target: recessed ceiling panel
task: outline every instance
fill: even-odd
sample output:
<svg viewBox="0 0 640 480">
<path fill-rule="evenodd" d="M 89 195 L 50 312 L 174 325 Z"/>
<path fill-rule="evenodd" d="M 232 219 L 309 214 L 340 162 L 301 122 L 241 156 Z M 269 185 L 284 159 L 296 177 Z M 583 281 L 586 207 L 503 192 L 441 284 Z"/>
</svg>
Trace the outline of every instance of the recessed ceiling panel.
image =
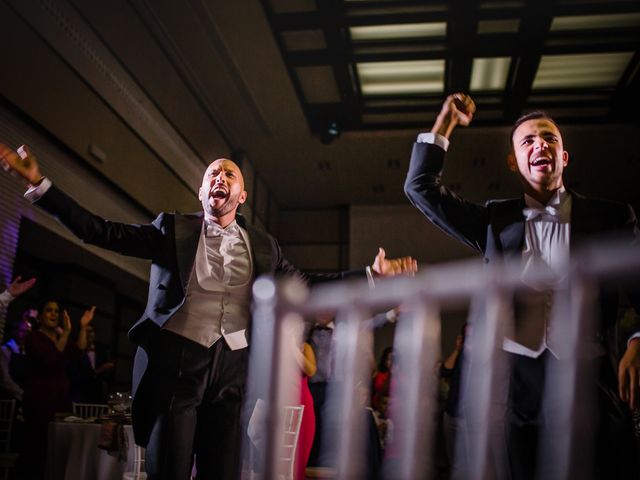
<svg viewBox="0 0 640 480">
<path fill-rule="evenodd" d="M 377 40 L 390 40 L 420 38 L 435 37 L 444 37 L 446 34 L 446 22 L 435 22 L 433 23 L 420 23 L 398 24 L 363 26 L 354 26 L 349 28 L 351 39 L 355 42 Z"/>
<path fill-rule="evenodd" d="M 317 10 L 297 14 L 274 14 L 270 19 L 288 69 L 298 87 L 297 92 L 312 130 L 332 119 L 338 118 L 344 131 L 377 128 L 402 128 L 403 117 L 408 125 L 415 126 L 407 115 L 440 108 L 445 92 L 471 91 L 478 106 L 487 112 L 476 118 L 474 125 L 510 124 L 514 116 L 528 108 L 566 108 L 565 113 L 573 120 L 573 112 L 579 111 L 583 121 L 598 122 L 617 117 L 629 122 L 633 117 L 617 98 L 637 98 L 640 78 L 640 0 L 558 0 L 539 5 L 539 0 L 478 0 L 474 2 L 438 0 L 314 0 Z M 263 0 L 292 5 L 297 0 Z M 302 67 L 310 67 L 306 74 L 297 72 Z"/>
<path fill-rule="evenodd" d="M 395 55 L 397 56 L 416 53 L 420 54 L 424 54 L 428 52 L 445 52 L 446 46 L 444 42 L 425 44 L 416 42 L 415 44 L 393 43 L 377 44 L 358 43 L 353 45 L 353 51 L 354 55 Z M 437 56 L 445 56 L 443 54 Z"/>
<path fill-rule="evenodd" d="M 324 33 L 322 30 L 297 30 L 293 31 L 286 31 L 281 34 L 284 44 L 287 50 L 292 52 L 296 51 L 319 50 L 326 48 L 326 43 Z"/>
<path fill-rule="evenodd" d="M 478 34 L 489 34 L 512 33 L 517 33 L 520 25 L 520 19 L 515 18 L 513 19 L 504 19 L 482 20 L 478 21 Z"/>
<path fill-rule="evenodd" d="M 613 28 L 628 28 L 640 26 L 640 13 L 626 13 L 622 14 L 589 15 L 571 16 L 560 16 L 553 19 L 550 29 L 552 31 L 591 30 Z"/>
<path fill-rule="evenodd" d="M 426 60 L 421 61 L 378 62 L 362 63 L 357 64 L 358 75 L 360 80 L 361 90 L 364 95 L 437 93 L 444 91 L 444 74 L 445 60 Z"/>
<path fill-rule="evenodd" d="M 335 79 L 333 68 L 329 66 L 314 66 L 310 67 L 303 67 L 295 68 L 301 88 L 306 101 L 311 104 L 320 103 L 328 103 L 339 102 L 341 98 L 339 92 Z"/>
<path fill-rule="evenodd" d="M 485 0 L 480 2 L 480 8 L 484 10 L 502 9 L 509 8 L 517 8 L 524 7 L 525 1 L 523 0 Z"/>
<path fill-rule="evenodd" d="M 396 113 L 390 114 L 386 113 L 382 114 L 364 114 L 361 121 L 365 124 L 374 124 L 405 123 L 421 122 L 426 123 L 425 118 L 428 116 L 423 112 L 408 112 L 404 113 Z"/>
<path fill-rule="evenodd" d="M 442 12 L 447 11 L 448 7 L 445 2 L 440 3 L 412 2 L 413 3 L 402 2 L 381 2 L 366 0 L 345 0 L 348 9 L 346 13 L 349 16 L 361 16 L 401 14 L 418 14 Z"/>
<path fill-rule="evenodd" d="M 272 8 L 275 13 L 284 13 L 307 12 L 317 11 L 315 0 L 270 0 L 269 2 Z"/>
<path fill-rule="evenodd" d="M 473 61 L 470 87 L 471 91 L 481 91 L 504 90 L 509 70 L 511 57 L 495 57 L 493 58 L 475 58 Z"/>
<path fill-rule="evenodd" d="M 542 56 L 538 70 L 532 86 L 533 89 L 562 88 L 615 87 L 633 55 L 633 52 L 621 52 L 619 53 L 602 53 L 559 55 L 550 55 Z"/>
</svg>

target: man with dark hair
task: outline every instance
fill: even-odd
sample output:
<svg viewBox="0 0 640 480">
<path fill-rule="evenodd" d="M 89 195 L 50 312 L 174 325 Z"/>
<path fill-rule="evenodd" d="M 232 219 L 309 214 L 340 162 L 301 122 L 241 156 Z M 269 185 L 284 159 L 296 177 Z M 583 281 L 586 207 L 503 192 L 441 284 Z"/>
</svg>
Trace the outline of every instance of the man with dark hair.
<svg viewBox="0 0 640 480">
<path fill-rule="evenodd" d="M 347 277 L 347 272 L 321 276 L 312 276 L 299 271 L 284 258 L 276 240 L 266 233 L 246 223 L 237 210 L 247 199 L 242 172 L 233 161 L 224 158 L 213 161 L 205 171 L 199 191 L 203 212 L 188 215 L 161 213 L 150 225 L 132 225 L 108 221 L 90 213 L 41 175 L 36 159 L 25 146 L 16 152 L 0 143 L 0 161 L 27 181 L 31 187 L 25 196 L 58 219 L 83 241 L 124 254 L 151 260 L 149 295 L 145 312 L 130 330 L 129 337 L 138 347 L 134 361 L 132 418 L 136 442 L 146 448 L 145 466 L 148 480 L 185 480 L 189 478 L 195 453 L 198 479 L 239 479 L 240 415 L 245 388 L 253 279 L 263 274 L 297 277 L 306 282 L 333 280 Z M 370 270 L 382 275 L 416 271 L 416 262 L 409 257 L 389 261 L 381 249 Z M 364 270 L 355 274 L 364 276 Z"/>
<path fill-rule="evenodd" d="M 560 278 L 566 277 L 570 250 L 600 234 L 613 233 L 630 242 L 636 242 L 640 236 L 635 215 L 630 206 L 607 201 L 587 198 L 564 188 L 562 174 L 570 159 L 557 124 L 543 112 L 534 112 L 518 119 L 511 133 L 512 150 L 508 160 L 509 169 L 519 174 L 524 193 L 521 198 L 489 201 L 483 206 L 466 201 L 442 184 L 441 178 L 450 137 L 455 127 L 470 125 L 476 106 L 469 95 L 457 93 L 447 97 L 431 131 L 419 135 L 413 150 L 405 187 L 408 198 L 433 224 L 463 243 L 481 252 L 487 264 L 502 256 L 518 256 L 522 258 L 525 282 L 527 269 L 543 267 L 550 269 Z M 523 319 L 517 313 L 515 335 L 504 339 L 502 347 L 506 362 L 511 368 L 501 379 L 504 392 L 509 392 L 503 417 L 508 433 L 506 441 L 508 460 L 497 465 L 498 472 L 508 478 L 533 478 L 535 474 L 538 430 L 545 427 L 545 412 L 542 403 L 545 369 L 558 360 L 557 353 L 561 340 L 549 334 L 550 298 L 529 289 L 526 294 L 534 297 L 536 307 Z M 610 359 L 615 353 L 608 348 L 615 331 L 618 292 L 614 295 L 601 294 L 602 315 L 597 348 L 600 354 L 594 361 L 598 374 L 592 387 L 598 390 L 599 421 L 585 427 L 597 445 L 594 475 L 603 478 L 636 478 L 630 469 L 634 461 L 628 407 L 635 408 L 639 405 L 640 347 L 640 329 L 636 328 L 619 363 L 617 378 Z M 592 338 L 590 333 L 580 332 L 587 341 Z"/>
</svg>

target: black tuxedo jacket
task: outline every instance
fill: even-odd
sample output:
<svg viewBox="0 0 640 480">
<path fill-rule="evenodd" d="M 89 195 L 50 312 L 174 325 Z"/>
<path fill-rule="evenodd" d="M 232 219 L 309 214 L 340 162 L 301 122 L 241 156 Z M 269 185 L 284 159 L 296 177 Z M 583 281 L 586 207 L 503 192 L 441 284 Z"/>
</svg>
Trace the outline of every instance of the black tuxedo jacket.
<svg viewBox="0 0 640 480">
<path fill-rule="evenodd" d="M 466 201 L 443 185 L 441 179 L 445 158 L 445 151 L 437 145 L 425 143 L 415 143 L 405 184 L 405 192 L 411 202 L 435 225 L 458 240 L 483 254 L 487 264 L 500 257 L 520 256 L 524 245 L 525 219 L 522 212 L 525 205 L 524 198 L 490 200 L 483 206 Z M 574 192 L 570 192 L 572 196 L 570 235 L 570 246 L 572 250 L 597 236 L 614 234 L 631 242 L 638 242 L 640 238 L 636 217 L 631 206 L 615 202 L 585 197 Z M 613 354 L 618 295 L 614 293 L 601 295 L 602 329 L 599 336 L 605 347 Z M 630 295 L 636 309 L 640 313 L 640 303 L 636 295 Z"/>
<path fill-rule="evenodd" d="M 57 218 L 78 237 L 85 242 L 127 255 L 151 260 L 148 299 L 144 313 L 129 331 L 129 340 L 143 348 L 138 348 L 134 364 L 132 391 L 134 398 L 134 409 L 137 402 L 136 393 L 147 369 L 148 357 L 144 348 L 146 344 L 185 302 L 185 291 L 195 260 L 199 237 L 202 231 L 203 213 L 187 214 L 161 213 L 152 223 L 144 225 L 111 222 L 89 212 L 60 190 L 53 186 L 35 203 L 40 207 Z M 253 267 L 255 276 L 270 274 L 276 276 L 294 276 L 308 283 L 336 280 L 354 276 L 364 276 L 364 271 L 317 275 L 308 275 L 295 268 L 283 256 L 280 246 L 272 236 L 248 224 L 238 214 L 237 221 L 248 233 L 254 263 Z M 145 438 L 148 433 L 142 423 L 134 418 L 135 438 Z"/>
</svg>

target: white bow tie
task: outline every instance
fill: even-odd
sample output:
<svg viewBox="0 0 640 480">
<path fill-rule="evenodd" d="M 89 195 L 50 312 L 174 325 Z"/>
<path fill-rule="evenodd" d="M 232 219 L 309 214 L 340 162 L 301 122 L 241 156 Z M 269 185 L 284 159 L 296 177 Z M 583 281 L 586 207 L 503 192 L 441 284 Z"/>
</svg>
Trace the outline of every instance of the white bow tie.
<svg viewBox="0 0 640 480">
<path fill-rule="evenodd" d="M 546 206 L 543 208 L 538 208 L 528 207 L 523 209 L 523 213 L 526 220 L 531 220 L 536 218 L 539 216 L 550 216 L 559 219 L 560 215 L 560 209 L 554 206 Z"/>
<path fill-rule="evenodd" d="M 237 224 L 230 226 L 225 229 L 216 224 L 207 224 L 205 230 L 205 237 L 225 237 L 238 238 L 240 235 L 239 228 Z"/>
</svg>

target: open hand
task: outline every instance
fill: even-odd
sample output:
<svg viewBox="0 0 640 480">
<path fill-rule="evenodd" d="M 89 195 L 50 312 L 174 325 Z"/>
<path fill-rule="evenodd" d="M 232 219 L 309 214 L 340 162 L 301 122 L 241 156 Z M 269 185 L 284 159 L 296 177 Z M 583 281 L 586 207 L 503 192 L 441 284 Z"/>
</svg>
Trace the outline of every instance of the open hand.
<svg viewBox="0 0 640 480">
<path fill-rule="evenodd" d="M 36 282 L 36 278 L 32 278 L 23 282 L 21 276 L 17 276 L 11 284 L 9 285 L 7 289 L 12 296 L 16 297 L 22 294 L 31 288 Z"/>
<path fill-rule="evenodd" d="M 72 326 L 71 320 L 67 310 L 63 310 L 63 316 L 62 333 L 64 334 L 68 334 L 71 332 Z"/>
<path fill-rule="evenodd" d="M 374 260 L 372 270 L 379 275 L 384 276 L 392 276 L 400 274 L 414 274 L 417 270 L 417 261 L 409 256 L 393 259 L 387 259 L 385 250 L 380 247 L 377 255 Z"/>
<path fill-rule="evenodd" d="M 80 319 L 80 326 L 81 328 L 85 328 L 90 324 L 93 319 L 96 307 L 97 306 L 92 306 L 89 310 L 85 310 L 83 314 Z"/>
</svg>

